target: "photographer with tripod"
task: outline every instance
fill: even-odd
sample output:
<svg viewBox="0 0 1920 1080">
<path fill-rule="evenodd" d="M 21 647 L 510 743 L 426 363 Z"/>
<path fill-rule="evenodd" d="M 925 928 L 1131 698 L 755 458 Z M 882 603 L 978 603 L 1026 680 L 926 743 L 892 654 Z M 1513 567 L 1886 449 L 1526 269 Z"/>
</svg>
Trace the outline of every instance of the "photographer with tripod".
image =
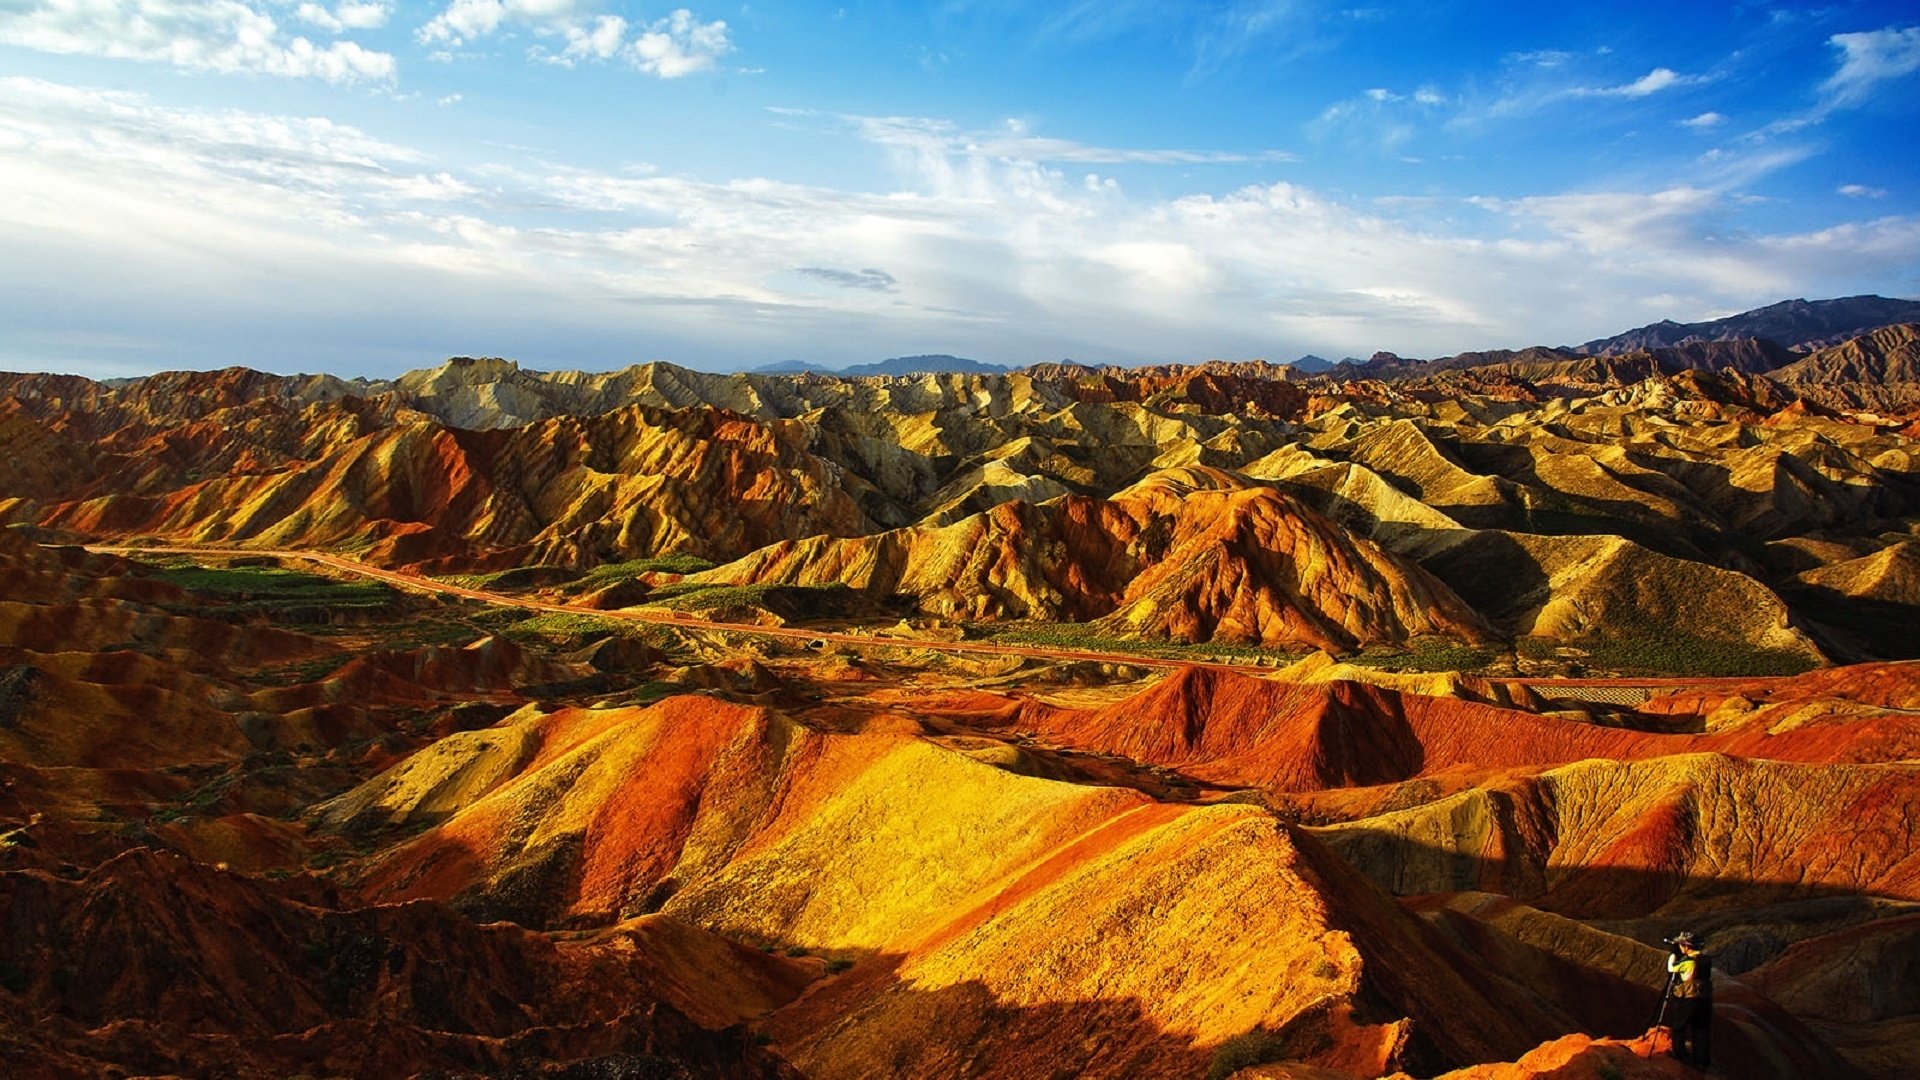
<svg viewBox="0 0 1920 1080">
<path fill-rule="evenodd" d="M 1712 956 L 1701 948 L 1699 938 L 1690 932 L 1684 932 L 1664 941 L 1671 950 L 1667 962 L 1669 978 L 1656 1027 L 1663 1019 L 1670 1030 L 1671 1055 L 1702 1070 L 1709 1068 L 1713 1001 Z"/>
</svg>

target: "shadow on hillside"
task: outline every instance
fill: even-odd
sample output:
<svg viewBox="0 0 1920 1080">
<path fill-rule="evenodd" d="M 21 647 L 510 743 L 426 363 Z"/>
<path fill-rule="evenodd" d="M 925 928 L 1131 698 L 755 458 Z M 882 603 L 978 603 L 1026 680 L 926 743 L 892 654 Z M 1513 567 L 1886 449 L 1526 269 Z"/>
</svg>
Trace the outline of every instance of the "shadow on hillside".
<svg viewBox="0 0 1920 1080">
<path fill-rule="evenodd" d="M 1618 535 L 1668 556 L 1696 561 L 1711 561 L 1705 552 L 1727 548 L 1727 532 L 1709 520 L 1685 524 L 1675 523 L 1650 511 L 1645 504 L 1617 498 L 1602 498 L 1560 488 L 1539 475 L 1537 460 L 1527 447 L 1496 443 L 1466 443 L 1447 440 L 1440 443 L 1473 472 L 1502 477 L 1522 487 L 1530 498 L 1528 504 L 1438 508 L 1470 528 L 1500 529 L 1544 535 Z M 1632 478 L 1607 471 L 1623 487 L 1635 488 Z"/>
<path fill-rule="evenodd" d="M 1765 586 L 1769 577 L 1749 549 L 1757 548 L 1751 537 L 1722 537 L 1728 556 L 1719 560 L 1703 557 L 1699 551 L 1652 543 L 1632 529 L 1610 528 L 1588 530 L 1541 528 L 1539 521 L 1467 525 L 1469 533 L 1392 522 L 1382 523 L 1369 509 L 1343 496 L 1311 487 L 1288 485 L 1288 489 L 1350 529 L 1410 558 L 1445 584 L 1501 634 L 1512 636 L 1525 632 L 1518 620 L 1551 599 L 1550 578 L 1539 560 L 1513 537 L 1493 529 L 1503 528 L 1539 536 L 1617 535 L 1662 554 L 1749 575 Z M 1787 606 L 1790 624 L 1811 636 L 1826 654 L 1844 662 L 1920 658 L 1920 640 L 1911 632 L 1920 614 L 1913 606 L 1850 598 L 1832 590 L 1788 585 L 1773 590 Z M 1630 630 L 1618 640 L 1646 639 L 1661 645 L 1660 622 L 1639 626 L 1595 628 L 1610 637 Z M 1444 508 L 1458 519 L 1458 508 Z M 1652 656 L 1670 651 L 1661 646 Z"/>
<path fill-rule="evenodd" d="M 1513 618 L 1547 600 L 1550 580 L 1539 561 L 1514 539 L 1499 532 L 1445 530 L 1398 522 L 1383 523 L 1369 508 L 1340 494 L 1305 485 L 1284 485 L 1286 489 L 1341 525 L 1411 559 L 1437 577 L 1498 630 L 1511 634 Z"/>
<path fill-rule="evenodd" d="M 1852 597 L 1831 588 L 1802 586 L 1783 588 L 1780 594 L 1809 624 L 1807 628 L 1828 652 L 1846 659 L 1876 659 L 1897 660 L 1920 659 L 1920 635 L 1914 631 L 1920 626 L 1920 607 L 1885 601 Z"/>
<path fill-rule="evenodd" d="M 1389 829 L 1369 827 L 1363 822 L 1305 829 L 1379 887 L 1401 898 L 1474 891 L 1495 894 L 1571 920 L 1598 925 L 1651 946 L 1679 930 L 1723 928 L 1727 936 L 1709 943 L 1726 957 L 1719 970 L 1734 974 L 1771 962 L 1794 940 L 1911 907 L 1916 899 L 1784 878 L 1769 880 L 1737 875 L 1705 875 L 1641 867 L 1580 865 L 1560 862 L 1560 852 L 1543 849 L 1532 858 L 1509 858 L 1461 848 L 1441 848 Z"/>
</svg>

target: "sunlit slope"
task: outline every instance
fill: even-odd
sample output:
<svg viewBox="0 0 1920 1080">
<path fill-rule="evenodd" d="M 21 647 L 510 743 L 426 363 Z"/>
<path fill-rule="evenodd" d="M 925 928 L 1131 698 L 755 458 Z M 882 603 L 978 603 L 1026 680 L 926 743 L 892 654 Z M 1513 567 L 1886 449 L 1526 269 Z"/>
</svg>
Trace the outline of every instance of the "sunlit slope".
<svg viewBox="0 0 1920 1080">
<path fill-rule="evenodd" d="M 322 820 L 338 825 L 445 820 L 375 864 L 364 887 L 379 897 L 436 896 L 482 903 L 507 902 L 522 892 L 550 905 L 545 918 L 646 909 L 699 910 L 703 922 L 740 934 L 838 948 L 879 948 L 919 919 L 937 918 L 945 905 L 1141 797 L 1126 792 L 1053 784 L 1010 774 L 904 734 L 825 735 L 764 709 L 732 705 L 702 696 L 681 696 L 644 710 L 578 710 L 519 716 L 494 729 L 453 736 L 320 809 Z M 913 849 L 874 845 L 874 835 L 919 833 Z M 827 880 L 807 868 L 821 859 L 839 860 L 838 876 Z M 950 823 L 936 831 L 912 822 L 922 813 Z"/>
<path fill-rule="evenodd" d="M 1340 649 L 1431 634 L 1474 640 L 1485 635 L 1480 620 L 1445 587 L 1415 566 L 1350 533 L 1296 499 L 1264 485 L 1195 490 L 1176 479 L 1135 486 L 1107 501 L 1069 496 L 1038 505 L 1013 501 L 945 527 L 900 530 L 851 539 L 816 538 L 779 544 L 690 580 L 725 585 L 842 583 L 878 595 L 905 595 L 927 612 L 958 617 L 1082 621 L 1098 619 L 1113 631 L 1202 642 L 1212 640 Z"/>
<path fill-rule="evenodd" d="M 805 452 L 803 433 L 710 410 L 668 413 L 638 407 L 596 417 L 558 419 L 511 430 L 470 432 L 416 419 L 370 432 L 277 471 L 204 480 L 161 495 L 113 494 L 51 508 L 40 520 L 50 527 L 103 535 L 154 535 L 182 541 L 277 547 L 371 546 L 368 557 L 395 564 L 435 560 L 562 563 L 676 552 L 727 558 L 781 538 L 824 532 L 862 532 L 868 525 L 830 466 Z"/>
<path fill-rule="evenodd" d="M 1920 819 L 1920 768 L 1910 764 L 1820 766 L 1693 754 L 1641 761 L 1584 761 L 1407 809 L 1326 827 L 1320 834 L 1344 856 L 1398 894 L 1478 889 L 1498 892 L 1581 918 L 1634 918 L 1847 894 L 1920 900 L 1920 853 L 1910 841 L 1913 822 Z"/>
<path fill-rule="evenodd" d="M 377 562 L 456 574 L 546 563 L 578 568 L 669 553 L 738 561 L 726 581 L 849 581 L 947 618 L 1101 622 L 1089 635 L 1344 648 L 1464 634 L 1457 604 L 1353 544 L 1356 536 L 1416 562 L 1499 637 L 1537 638 L 1521 648 L 1606 670 L 1777 672 L 1823 661 L 1909 656 L 1893 628 L 1907 605 L 1872 595 L 1898 589 L 1901 572 L 1864 563 L 1825 583 L 1799 577 L 1822 563 L 1869 559 L 1912 542 L 1920 523 L 1920 466 L 1908 417 L 1890 397 L 1912 330 L 1893 326 L 1781 367 L 1771 358 L 1646 353 L 1604 358 L 1546 349 L 1463 355 L 1429 365 L 1392 360 L 1312 380 L 1271 364 L 1174 365 L 1134 371 L 1047 364 L 1024 372 L 870 378 L 703 374 L 656 363 L 601 374 L 533 372 L 501 360 L 460 360 L 384 382 L 246 372 L 172 373 L 112 384 L 55 376 L 5 375 L 0 437 L 21 467 L 0 479 L 0 519 L 71 538 L 152 535 L 186 542 L 342 548 Z M 1726 367 L 1796 368 L 1828 353 L 1853 357 L 1824 379 L 1787 383 Z M 1286 501 L 1302 501 L 1350 534 L 1329 533 Z M 1853 592 L 1877 606 L 1849 611 Z"/>
<path fill-rule="evenodd" d="M 1043 1058 L 1084 1061 L 1085 1075 L 1187 1076 L 1219 1042 L 1253 1027 L 1296 1024 L 1317 1058 L 1375 1071 L 1404 1055 L 1438 1062 L 1513 1053 L 1530 1044 L 1525 1032 L 1564 1023 L 1450 974 L 1408 979 L 1400 971 L 1447 972 L 1460 962 L 1373 887 L 1325 853 L 1308 852 L 1257 808 L 1161 806 L 1134 792 L 1022 777 L 902 733 L 820 734 L 764 711 L 687 696 L 638 712 L 529 714 L 487 731 L 456 735 L 319 811 L 336 828 L 447 817 L 374 862 L 361 887 L 374 897 L 442 896 L 475 913 L 562 922 L 652 908 L 735 939 L 865 959 L 773 1027 L 810 1075 L 862 1075 L 878 1069 L 1018 1076 Z M 1469 1033 L 1437 1019 L 1463 1001 L 1484 1012 Z M 1350 1020 L 1351 1010 L 1416 1019 L 1377 1028 Z M 977 1044 L 984 1024 L 1013 1037 Z"/>
<path fill-rule="evenodd" d="M 1249 808 L 1140 807 L 1112 819 L 980 897 L 978 905 L 894 955 L 878 956 L 777 1014 L 772 1031 L 808 1075 L 842 1077 L 880 1074 L 1032 1076 L 1071 1061 L 1080 1076 L 1177 1077 L 1200 1073 L 1217 1044 L 1255 1027 L 1288 1031 L 1296 1057 L 1363 1075 L 1496 1055 L 1561 1022 L 1496 984 L 1472 980 L 1470 965 L 1335 860 L 1303 846 L 1264 814 Z"/>
</svg>

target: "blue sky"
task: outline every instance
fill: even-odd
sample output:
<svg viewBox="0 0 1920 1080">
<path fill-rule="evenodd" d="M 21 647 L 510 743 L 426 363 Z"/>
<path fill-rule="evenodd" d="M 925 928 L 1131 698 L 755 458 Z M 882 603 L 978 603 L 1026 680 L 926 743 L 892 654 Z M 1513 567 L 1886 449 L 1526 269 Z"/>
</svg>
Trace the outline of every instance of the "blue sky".
<svg viewBox="0 0 1920 1080">
<path fill-rule="evenodd" d="M 536 368 L 608 369 L 653 359 L 724 370 L 798 357 L 832 365 L 935 351 L 1017 363 L 1063 358 L 1118 363 L 1396 351 L 1406 356 L 1581 341 L 1661 318 L 1704 319 L 1793 296 L 1920 295 L 1920 18 L 1911 4 L 1764 5 L 1223 2 L 724 4 L 681 8 L 580 0 L 0 0 L 0 345 L 0 367 L 106 375 L 231 364 L 382 376 L 458 354 L 507 355 Z"/>
</svg>

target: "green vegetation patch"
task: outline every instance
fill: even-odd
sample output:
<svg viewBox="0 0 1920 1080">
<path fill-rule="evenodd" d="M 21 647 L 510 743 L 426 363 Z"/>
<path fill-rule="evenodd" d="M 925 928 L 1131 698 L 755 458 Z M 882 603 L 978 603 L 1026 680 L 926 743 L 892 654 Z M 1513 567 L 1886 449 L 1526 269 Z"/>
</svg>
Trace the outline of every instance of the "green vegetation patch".
<svg viewBox="0 0 1920 1080">
<path fill-rule="evenodd" d="M 1052 648 L 1128 654 L 1171 660 L 1266 659 L 1283 664 L 1294 662 L 1307 654 L 1270 648 L 1226 643 L 1191 643 L 1118 637 L 1102 632 L 1100 625 L 1087 623 L 1022 623 L 992 632 L 991 641 Z"/>
<path fill-rule="evenodd" d="M 630 581 L 645 573 L 693 574 L 713 569 L 714 563 L 685 553 L 606 564 L 593 568 L 574 583 L 573 588 L 579 591 L 593 591 Z"/>
<path fill-rule="evenodd" d="M 1588 667 L 1636 673 L 1694 676 L 1753 676 L 1798 674 L 1819 666 L 1819 659 L 1794 650 L 1757 647 L 1744 641 L 1704 638 L 1658 623 L 1636 612 L 1609 620 L 1599 635 L 1565 643 L 1585 651 Z"/>
<path fill-rule="evenodd" d="M 545 564 L 537 564 L 484 573 L 447 575 L 437 575 L 434 579 L 463 587 L 491 591 L 510 591 L 547 586 L 572 578 L 576 572 L 568 568 Z"/>
<path fill-rule="evenodd" d="M 248 680 L 259 685 L 279 687 L 303 685 L 320 681 L 330 676 L 348 663 L 354 655 L 344 651 L 332 654 L 294 662 L 263 669 L 253 674 Z"/>
<path fill-rule="evenodd" d="M 1587 652 L 1589 667 L 1640 673 L 1704 676 L 1754 676 L 1799 674 L 1818 666 L 1818 661 L 1798 651 L 1756 647 L 1743 642 L 1707 639 L 1671 630 L 1625 637 L 1581 640 L 1573 643 Z"/>
<path fill-rule="evenodd" d="M 500 630 L 501 635 L 522 644 L 574 646 L 616 635 L 637 638 L 664 650 L 678 642 L 669 630 L 632 620 L 584 613 L 543 612 L 514 622 Z"/>
<path fill-rule="evenodd" d="M 1498 653 L 1490 647 L 1470 644 L 1446 638 L 1423 638 L 1415 640 L 1406 650 L 1369 649 L 1348 660 L 1355 665 L 1396 672 L 1469 672 L 1483 669 L 1498 659 Z"/>
<path fill-rule="evenodd" d="M 729 609 L 754 608 L 772 611 L 787 617 L 821 617 L 850 610 L 857 600 L 857 593 L 842 582 L 814 585 L 759 584 L 738 586 L 679 583 L 662 586 L 648 595 L 646 605 L 670 610 L 707 612 Z"/>
<path fill-rule="evenodd" d="M 1223 1080 L 1244 1069 L 1263 1064 L 1304 1059 L 1331 1047 L 1332 1040 L 1323 1027 L 1325 1021 L 1324 1008 L 1317 1008 L 1304 1015 L 1308 1020 L 1297 1018 L 1278 1030 L 1258 1028 L 1229 1039 L 1216 1048 L 1209 1065 L 1207 1080 Z"/>
<path fill-rule="evenodd" d="M 267 566 L 210 566 L 186 564 L 157 567 L 155 577 L 186 590 L 229 600 L 235 604 L 354 606 L 384 605 L 394 598 L 397 592 L 382 582 L 367 580 L 347 581 L 315 574 Z"/>
</svg>

